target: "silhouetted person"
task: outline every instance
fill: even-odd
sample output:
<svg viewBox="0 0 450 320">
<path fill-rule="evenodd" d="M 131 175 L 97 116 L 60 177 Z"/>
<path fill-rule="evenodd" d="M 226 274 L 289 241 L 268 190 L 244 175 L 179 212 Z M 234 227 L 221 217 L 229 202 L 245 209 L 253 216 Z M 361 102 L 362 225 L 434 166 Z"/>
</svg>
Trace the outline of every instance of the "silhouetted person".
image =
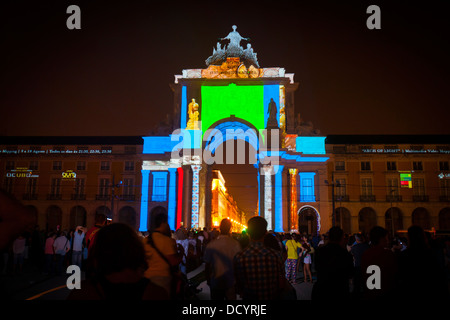
<svg viewBox="0 0 450 320">
<path fill-rule="evenodd" d="M 420 226 L 411 226 L 408 230 L 408 245 L 407 249 L 401 252 L 399 256 L 400 274 L 400 285 L 401 295 L 403 298 L 415 300 L 418 299 L 437 299 L 448 298 L 448 286 L 444 266 L 439 261 L 437 257 L 427 243 L 424 231 Z"/>
<path fill-rule="evenodd" d="M 384 227 L 376 226 L 369 231 L 370 247 L 363 254 L 361 260 L 361 269 L 363 277 L 364 298 L 372 300 L 383 300 L 394 299 L 396 298 L 398 263 L 395 255 L 389 247 L 389 236 L 388 232 Z M 380 277 L 381 289 L 369 289 L 367 285 L 367 280 L 373 273 L 367 273 L 368 267 L 372 265 L 378 266 L 380 269 Z"/>
<path fill-rule="evenodd" d="M 233 260 L 236 254 L 242 250 L 238 241 L 232 238 L 230 233 L 232 225 L 231 221 L 227 219 L 222 219 L 220 226 L 220 235 L 213 241 L 207 245 L 203 259 L 205 263 L 205 272 L 210 289 L 212 300 L 236 300 L 235 285 L 235 280 L 233 266 Z"/>
<path fill-rule="evenodd" d="M 353 257 L 354 265 L 353 289 L 353 295 L 355 299 L 359 299 L 362 293 L 364 284 L 363 283 L 363 275 L 361 266 L 361 262 L 362 256 L 366 250 L 370 248 L 368 243 L 365 240 L 364 236 L 361 234 L 354 234 L 355 242 L 352 246 L 350 251 Z"/>
<path fill-rule="evenodd" d="M 159 206 L 152 209 L 152 216 L 154 216 L 152 231 L 146 239 L 145 238 L 144 245 L 148 264 L 148 268 L 145 272 L 145 276 L 153 282 L 166 290 L 170 297 L 175 298 L 176 290 L 174 280 L 179 270 L 179 265 L 182 261 L 184 251 L 178 251 L 175 239 L 171 239 L 171 233 L 168 221 L 167 210 L 163 207 Z"/>
<path fill-rule="evenodd" d="M 126 224 L 118 223 L 113 223 L 100 229 L 96 236 L 96 240 L 91 250 L 91 257 L 94 264 L 93 277 L 87 280 L 81 281 L 81 289 L 72 289 L 68 299 L 71 300 L 116 300 L 121 302 L 125 301 L 148 300 L 168 300 L 168 295 L 164 289 L 154 284 L 148 279 L 144 277 L 144 272 L 147 267 L 145 252 L 142 241 L 134 230 Z"/>
<path fill-rule="evenodd" d="M 342 229 L 338 227 L 333 227 L 329 230 L 328 237 L 328 242 L 324 245 L 318 248 L 315 254 L 315 267 L 317 274 L 317 282 L 314 284 L 312 292 L 312 300 L 348 300 L 350 295 L 349 290 L 349 280 L 352 276 L 353 272 L 353 259 L 351 255 L 345 247 L 346 241 L 344 237 L 344 233 Z"/>
<path fill-rule="evenodd" d="M 237 289 L 243 300 L 266 300 L 279 299 L 282 291 L 285 285 L 284 280 L 284 267 L 280 253 L 264 245 L 264 237 L 267 232 L 267 221 L 263 218 L 259 216 L 254 216 L 248 222 L 248 233 L 250 238 L 250 242 L 249 246 L 235 256 L 234 261 Z"/>
</svg>

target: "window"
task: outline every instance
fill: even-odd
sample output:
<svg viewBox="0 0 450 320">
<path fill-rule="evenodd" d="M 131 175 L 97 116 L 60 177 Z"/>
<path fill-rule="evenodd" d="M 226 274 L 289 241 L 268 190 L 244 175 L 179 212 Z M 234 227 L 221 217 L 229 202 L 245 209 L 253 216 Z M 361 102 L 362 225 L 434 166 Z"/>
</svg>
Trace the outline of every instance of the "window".
<svg viewBox="0 0 450 320">
<path fill-rule="evenodd" d="M 362 181 L 361 182 L 362 190 L 361 191 L 363 196 L 371 196 L 372 194 L 372 179 L 370 178 L 364 178 L 360 180 Z"/>
<path fill-rule="evenodd" d="M 429 198 L 425 193 L 424 179 L 422 178 L 416 178 L 412 180 L 413 186 L 413 201 L 424 202 L 428 201 Z"/>
<path fill-rule="evenodd" d="M 313 196 L 313 180 L 310 178 L 304 178 L 303 180 L 302 191 L 302 195 L 303 201 L 306 201 Z"/>
<path fill-rule="evenodd" d="M 440 182 L 440 196 L 441 200 L 445 201 L 449 201 L 450 197 L 450 180 L 445 179 L 441 179 Z"/>
<path fill-rule="evenodd" d="M 300 179 L 300 202 L 315 202 L 314 178 L 315 174 L 314 172 L 301 172 L 299 173 Z"/>
<path fill-rule="evenodd" d="M 76 196 L 84 195 L 85 193 L 85 178 L 77 178 L 75 181 L 75 186 L 74 191 Z"/>
<path fill-rule="evenodd" d="M 421 196 L 425 195 L 424 180 L 423 178 L 414 178 L 413 181 L 413 195 L 416 196 Z"/>
<path fill-rule="evenodd" d="M 346 179 L 336 179 L 335 183 L 336 189 L 335 188 L 336 195 L 336 199 L 341 200 L 343 200 L 346 196 Z"/>
<path fill-rule="evenodd" d="M 122 196 L 130 196 L 134 195 L 134 180 L 130 178 L 126 178 L 128 179 L 124 179 L 123 188 Z"/>
<path fill-rule="evenodd" d="M 439 164 L 439 170 L 444 171 L 449 171 L 449 162 L 447 161 L 440 161 Z"/>
<path fill-rule="evenodd" d="M 168 172 L 156 171 L 157 172 L 153 172 L 153 186 L 152 201 L 158 201 L 156 202 L 166 201 L 167 197 L 167 176 Z"/>
<path fill-rule="evenodd" d="M 387 170 L 389 171 L 393 171 L 397 170 L 396 162 L 394 161 L 388 161 L 387 164 Z"/>
<path fill-rule="evenodd" d="M 108 161 L 102 161 L 101 164 L 100 168 L 102 172 L 103 171 L 109 171 L 110 169 L 110 162 Z"/>
<path fill-rule="evenodd" d="M 336 161 L 335 166 L 335 170 L 338 171 L 345 171 L 345 161 Z"/>
<path fill-rule="evenodd" d="M 362 162 L 361 163 L 361 171 L 370 171 L 371 169 L 371 163 L 368 161 L 364 161 Z"/>
<path fill-rule="evenodd" d="M 85 171 L 86 169 L 86 161 L 78 161 L 77 164 L 77 170 L 81 171 Z"/>
<path fill-rule="evenodd" d="M 31 196 L 36 194 L 37 178 L 30 178 L 26 180 L 28 181 L 27 182 L 26 193 Z"/>
<path fill-rule="evenodd" d="M 61 194 L 61 179 L 59 178 L 52 178 L 51 181 L 51 187 L 50 194 L 53 196 L 57 196 Z"/>
<path fill-rule="evenodd" d="M 100 179 L 99 188 L 99 196 L 102 197 L 107 197 L 109 194 L 109 188 L 110 186 L 109 179 L 105 178 L 101 178 L 103 179 Z"/>
<path fill-rule="evenodd" d="M 52 169 L 55 170 L 62 170 L 62 161 L 53 161 L 53 165 Z"/>
<path fill-rule="evenodd" d="M 30 178 L 28 179 L 27 180 L 26 188 L 26 192 L 24 195 L 24 200 L 36 200 L 37 198 L 36 188 L 37 184 L 37 178 Z"/>
<path fill-rule="evenodd" d="M 124 170 L 127 171 L 134 171 L 134 161 L 125 161 L 125 165 Z"/>
<path fill-rule="evenodd" d="M 7 177 L 4 179 L 3 188 L 7 193 L 12 193 L 13 187 L 13 178 L 9 177 Z"/>
<path fill-rule="evenodd" d="M 399 192 L 398 179 L 396 178 L 388 178 L 387 181 L 387 194 L 390 196 L 398 196 Z"/>
<path fill-rule="evenodd" d="M 31 170 L 38 170 L 38 161 L 30 161 L 29 168 Z"/>
<path fill-rule="evenodd" d="M 443 196 L 450 197 L 450 180 L 445 179 L 441 179 L 440 182 L 440 195 Z"/>
<path fill-rule="evenodd" d="M 413 162 L 413 170 L 418 171 L 422 171 L 423 169 L 423 163 L 420 161 L 417 161 Z"/>
<path fill-rule="evenodd" d="M 6 170 L 14 170 L 15 168 L 15 162 L 13 161 L 7 161 L 6 164 Z"/>
</svg>

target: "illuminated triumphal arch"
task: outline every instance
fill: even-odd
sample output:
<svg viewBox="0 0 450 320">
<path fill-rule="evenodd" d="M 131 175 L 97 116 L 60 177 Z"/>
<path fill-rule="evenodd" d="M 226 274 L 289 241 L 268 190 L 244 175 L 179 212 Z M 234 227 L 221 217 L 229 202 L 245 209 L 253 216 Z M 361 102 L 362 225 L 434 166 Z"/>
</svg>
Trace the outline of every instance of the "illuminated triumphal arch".
<svg viewBox="0 0 450 320">
<path fill-rule="evenodd" d="M 217 150 L 220 145 L 233 146 L 238 157 L 244 152 L 239 146 L 251 145 L 256 152 L 251 162 L 257 170 L 258 194 L 257 213 L 268 220 L 268 228 L 281 233 L 298 229 L 300 208 L 306 205 L 315 209 L 318 221 L 323 221 L 317 226 L 323 226 L 328 219 L 320 219 L 320 212 L 330 212 L 325 180 L 327 156 L 325 152 L 325 137 L 314 135 L 300 135 L 295 115 L 294 94 L 299 84 L 294 81 L 294 74 L 286 73 L 283 67 L 262 68 L 250 43 L 242 45 L 249 40 L 241 36 L 234 25 L 232 31 L 217 43 L 211 56 L 206 59 L 206 69 L 184 69 L 181 75 L 175 75 L 175 81 L 171 86 L 174 96 L 173 122 L 154 134 L 144 137 L 140 230 L 145 231 L 151 228 L 153 207 L 162 206 L 167 208 L 170 228 L 174 230 L 182 226 L 189 228 L 211 228 L 216 218 L 212 212 L 213 164 L 227 162 Z M 248 216 L 234 222 L 244 226 Z"/>
</svg>

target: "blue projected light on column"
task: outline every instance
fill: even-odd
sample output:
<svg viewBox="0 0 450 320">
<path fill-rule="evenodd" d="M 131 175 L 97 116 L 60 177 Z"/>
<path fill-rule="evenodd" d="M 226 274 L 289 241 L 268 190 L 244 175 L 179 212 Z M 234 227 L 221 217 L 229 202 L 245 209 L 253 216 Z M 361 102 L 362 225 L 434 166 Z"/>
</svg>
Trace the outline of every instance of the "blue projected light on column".
<svg viewBox="0 0 450 320">
<path fill-rule="evenodd" d="M 280 165 L 276 165 L 274 169 L 275 169 L 275 228 L 275 232 L 283 232 L 283 210 L 282 202 L 283 204 L 282 195 L 282 175 L 283 167 L 285 166 Z"/>
<path fill-rule="evenodd" d="M 175 224 L 176 220 L 176 176 L 177 168 L 168 168 L 170 174 L 169 175 L 169 190 L 168 211 L 168 222 L 171 229 L 171 230 L 175 230 L 176 228 Z"/>
<path fill-rule="evenodd" d="M 148 227 L 147 228 L 148 216 L 148 206 L 149 184 L 149 178 L 150 170 L 141 170 L 142 176 L 141 201 L 140 218 L 140 222 L 139 231 L 147 231 Z"/>
<path fill-rule="evenodd" d="M 316 172 L 301 172 L 299 173 L 300 179 L 300 202 L 315 202 L 315 185 L 314 180 Z"/>
</svg>

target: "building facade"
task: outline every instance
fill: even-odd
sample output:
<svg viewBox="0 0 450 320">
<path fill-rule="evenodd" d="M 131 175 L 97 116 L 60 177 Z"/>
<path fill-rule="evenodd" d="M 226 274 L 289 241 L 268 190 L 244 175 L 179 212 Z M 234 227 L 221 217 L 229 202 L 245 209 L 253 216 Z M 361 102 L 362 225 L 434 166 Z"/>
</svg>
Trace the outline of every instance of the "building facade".
<svg viewBox="0 0 450 320">
<path fill-rule="evenodd" d="M 347 136 L 327 136 L 326 143 L 327 152 L 333 155 L 327 164 L 330 198 L 334 199 L 333 205 L 335 212 L 336 224 L 341 226 L 346 232 L 367 232 L 375 225 L 380 225 L 392 232 L 406 229 L 412 225 L 419 225 L 427 230 L 450 230 L 450 141 L 449 136 L 427 135 L 419 136 L 413 135 L 401 136 Z"/>
<path fill-rule="evenodd" d="M 103 213 L 111 220 L 124 222 L 136 228 L 139 221 L 139 202 L 141 179 L 140 169 L 141 165 L 142 137 L 0 137 L 0 174 L 2 178 L 2 188 L 26 205 L 32 207 L 37 217 L 38 224 L 41 229 L 52 230 L 63 229 L 68 230 L 79 225 L 91 227 L 94 223 L 95 213 Z"/>
</svg>

